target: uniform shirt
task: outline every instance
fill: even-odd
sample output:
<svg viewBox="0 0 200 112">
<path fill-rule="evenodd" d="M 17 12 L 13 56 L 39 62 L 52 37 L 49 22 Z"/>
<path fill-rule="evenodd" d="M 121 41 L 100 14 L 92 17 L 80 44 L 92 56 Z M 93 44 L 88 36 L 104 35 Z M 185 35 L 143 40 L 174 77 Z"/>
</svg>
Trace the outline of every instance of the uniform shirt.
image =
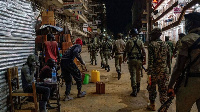
<svg viewBox="0 0 200 112">
<path fill-rule="evenodd" d="M 82 45 L 76 44 L 71 47 L 63 54 L 62 59 L 63 60 L 67 60 L 65 61 L 70 62 L 66 64 L 74 63 L 73 62 L 75 58 L 75 57 L 79 60 L 81 64 L 84 64 L 82 59 L 80 55 L 81 49 L 82 49 L 81 46 Z"/>
<path fill-rule="evenodd" d="M 43 82 L 45 78 L 51 78 L 52 77 L 52 73 L 51 75 L 52 71 L 50 67 L 46 65 L 47 66 L 44 66 L 41 70 L 39 75 L 41 83 L 42 82 Z"/>
<path fill-rule="evenodd" d="M 112 44 L 108 41 L 106 41 L 102 43 L 102 48 L 103 46 L 102 50 L 105 51 L 110 51 L 112 48 Z"/>
<path fill-rule="evenodd" d="M 45 62 L 47 62 L 47 60 L 51 58 L 55 60 L 55 62 L 57 62 L 57 58 L 58 54 L 57 55 L 58 51 L 58 45 L 56 41 L 46 41 L 45 44 Z"/>
<path fill-rule="evenodd" d="M 188 48 L 193 45 L 194 42 L 199 38 L 200 38 L 200 35 L 199 35 L 193 32 L 200 32 L 200 28 L 196 28 L 198 29 L 192 29 L 194 30 L 190 31 L 190 33 L 182 38 L 181 40 L 182 46 L 179 47 L 178 52 L 179 50 L 179 55 L 182 55 L 188 57 Z M 191 67 L 190 72 L 193 73 L 200 73 L 200 59 L 198 59 Z M 193 61 L 200 53 L 200 49 L 196 49 L 192 51 L 191 54 L 191 61 Z M 189 57 L 187 62 L 188 63 L 189 61 Z M 200 46 L 200 43 L 199 44 Z"/>
<path fill-rule="evenodd" d="M 123 53 L 125 49 L 125 45 L 126 47 L 125 42 L 121 39 L 119 39 L 115 41 L 114 44 L 113 49 L 116 55 L 118 53 Z"/>
<path fill-rule="evenodd" d="M 139 47 L 141 51 L 144 48 L 144 45 L 143 42 L 135 37 L 131 38 L 130 40 L 128 40 L 127 44 L 126 43 L 125 52 L 129 54 L 131 52 L 132 55 L 133 57 L 137 57 L 137 54 L 140 52 L 138 50 L 136 46 L 133 48 L 133 51 L 132 48 L 134 46 L 134 41 L 136 41 L 136 42 Z M 132 50 L 132 51 L 131 50 Z M 129 57 L 129 56 L 128 57 Z"/>
<path fill-rule="evenodd" d="M 149 75 L 155 74 L 156 70 L 158 72 L 161 72 L 166 73 L 167 71 L 167 62 L 169 54 L 169 47 L 167 43 L 159 39 L 160 40 L 152 41 L 150 42 L 148 48 L 148 75 Z"/>
</svg>

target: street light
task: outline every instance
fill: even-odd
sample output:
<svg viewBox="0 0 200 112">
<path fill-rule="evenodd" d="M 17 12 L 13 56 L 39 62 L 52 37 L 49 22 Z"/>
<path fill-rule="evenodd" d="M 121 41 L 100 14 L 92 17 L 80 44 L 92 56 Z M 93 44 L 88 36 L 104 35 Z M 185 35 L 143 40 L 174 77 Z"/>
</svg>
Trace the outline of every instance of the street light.
<svg viewBox="0 0 200 112">
<path fill-rule="evenodd" d="M 104 29 L 104 33 L 106 30 L 107 29 Z"/>
</svg>

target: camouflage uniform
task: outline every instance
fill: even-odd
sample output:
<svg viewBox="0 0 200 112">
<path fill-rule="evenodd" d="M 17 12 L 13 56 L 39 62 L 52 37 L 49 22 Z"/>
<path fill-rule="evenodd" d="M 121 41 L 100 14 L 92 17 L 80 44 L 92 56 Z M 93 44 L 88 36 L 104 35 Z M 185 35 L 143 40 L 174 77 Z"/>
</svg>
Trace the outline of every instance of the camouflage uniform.
<svg viewBox="0 0 200 112">
<path fill-rule="evenodd" d="M 97 42 L 96 44 L 93 40 L 91 44 L 90 45 L 90 47 L 91 59 L 91 63 L 93 66 L 93 61 L 95 61 L 95 65 L 97 65 L 97 61 L 96 56 L 97 58 L 98 47 Z"/>
<path fill-rule="evenodd" d="M 134 37 L 129 40 L 128 41 L 125 48 L 125 51 L 128 55 L 128 68 L 130 73 L 131 79 L 130 77 L 131 81 L 131 86 L 133 90 L 134 93 L 136 91 L 137 94 L 137 84 L 140 84 L 141 77 L 139 76 L 141 75 L 142 63 L 141 59 L 138 58 L 142 56 L 142 55 L 139 50 L 145 49 L 144 48 L 143 42 L 135 37 Z M 137 46 L 140 48 L 135 47 Z"/>
<path fill-rule="evenodd" d="M 101 67 L 104 68 L 104 64 L 105 64 L 103 57 L 104 59 L 103 52 L 103 39 L 100 39 L 98 44 L 99 46 L 100 51 L 99 52 L 101 59 Z"/>
<path fill-rule="evenodd" d="M 170 63 L 173 63 L 172 62 L 172 59 L 174 48 L 172 41 L 169 40 L 169 36 L 168 38 L 167 36 L 168 40 L 166 41 L 167 45 L 168 43 L 170 56 L 169 60 L 170 58 Z M 169 74 L 171 74 L 171 64 L 170 65 L 169 68 Z"/>
<path fill-rule="evenodd" d="M 109 60 L 111 56 L 112 44 L 108 41 L 108 37 L 106 37 L 104 42 L 102 43 L 103 47 L 103 53 L 105 60 L 105 71 L 106 69 L 108 73 L 110 71 L 110 67 L 108 63 L 108 58 Z"/>
<path fill-rule="evenodd" d="M 149 100 L 153 102 L 155 102 L 156 96 L 157 95 L 156 88 L 156 84 L 158 84 L 158 87 L 160 99 L 161 104 L 162 104 L 166 101 L 167 97 L 167 86 L 166 84 L 169 79 L 168 75 L 167 74 L 167 61 L 169 57 L 169 51 L 167 43 L 162 41 L 163 40 L 156 40 L 158 41 L 153 41 L 149 44 L 148 51 L 149 56 L 148 63 L 148 75 L 151 75 L 151 84 L 148 89 L 149 93 Z"/>
</svg>

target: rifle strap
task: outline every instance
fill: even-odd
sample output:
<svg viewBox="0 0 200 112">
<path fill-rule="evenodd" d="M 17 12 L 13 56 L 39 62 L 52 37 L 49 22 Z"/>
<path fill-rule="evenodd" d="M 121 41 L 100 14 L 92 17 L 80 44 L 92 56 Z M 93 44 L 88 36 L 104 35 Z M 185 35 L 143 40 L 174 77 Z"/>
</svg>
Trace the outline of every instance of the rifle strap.
<svg viewBox="0 0 200 112">
<path fill-rule="evenodd" d="M 137 41 L 139 39 L 134 40 L 136 41 L 133 41 L 134 44 L 131 49 L 129 53 L 129 56 L 135 47 L 136 47 L 140 55 L 141 53 L 141 52 L 140 48 L 137 43 Z M 139 60 L 138 54 L 137 57 Z"/>
<path fill-rule="evenodd" d="M 200 42 L 200 37 L 192 44 L 191 48 L 190 46 L 188 50 L 188 54 L 190 61 L 190 62 L 186 68 L 187 72 L 188 72 L 186 75 L 186 80 L 184 86 L 185 88 L 188 82 L 188 76 L 189 78 L 188 74 L 190 72 L 190 68 L 200 57 L 200 53 L 191 63 L 191 51 L 195 49 L 199 49 L 200 47 L 200 45 L 198 45 Z"/>
</svg>

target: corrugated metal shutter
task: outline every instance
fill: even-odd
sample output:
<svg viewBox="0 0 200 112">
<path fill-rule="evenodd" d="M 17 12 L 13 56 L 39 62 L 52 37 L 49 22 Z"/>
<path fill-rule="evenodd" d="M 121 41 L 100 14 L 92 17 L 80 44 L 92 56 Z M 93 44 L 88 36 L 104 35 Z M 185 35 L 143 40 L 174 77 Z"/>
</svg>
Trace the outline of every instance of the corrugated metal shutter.
<svg viewBox="0 0 200 112">
<path fill-rule="evenodd" d="M 21 70 L 22 66 L 26 61 L 28 55 L 34 53 L 35 49 L 35 31 L 34 24 L 35 22 L 34 15 L 31 4 L 29 1 L 23 0 L 0 0 L 0 97 L 0 112 L 6 112 L 8 107 L 7 106 L 8 103 L 7 98 L 9 94 L 8 85 L 6 79 L 6 72 L 7 68 L 15 66 L 19 66 L 19 76 L 21 76 Z"/>
</svg>

